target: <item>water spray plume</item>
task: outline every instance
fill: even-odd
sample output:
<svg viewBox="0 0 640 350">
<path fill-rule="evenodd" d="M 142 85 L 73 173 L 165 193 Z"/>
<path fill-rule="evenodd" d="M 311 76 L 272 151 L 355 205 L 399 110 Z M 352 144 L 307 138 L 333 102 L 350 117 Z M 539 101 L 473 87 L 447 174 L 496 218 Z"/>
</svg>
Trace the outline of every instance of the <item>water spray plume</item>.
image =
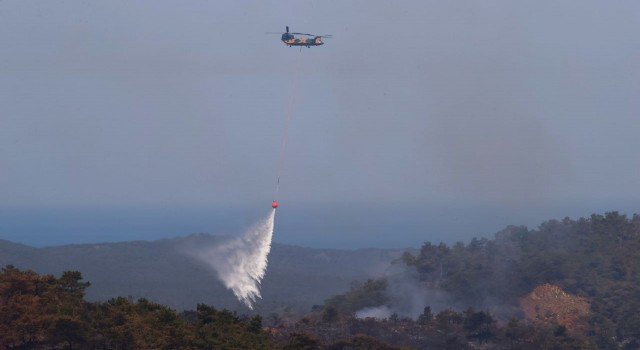
<svg viewBox="0 0 640 350">
<path fill-rule="evenodd" d="M 226 288 L 232 290 L 236 297 L 252 310 L 257 298 L 261 298 L 260 289 L 260 284 L 266 272 L 268 257 L 270 251 L 274 227 L 275 208 L 267 218 L 261 221 L 247 231 L 241 236 L 215 246 L 203 249 L 193 254 L 197 258 L 205 263 L 217 272 L 218 277 L 222 281 Z"/>
</svg>

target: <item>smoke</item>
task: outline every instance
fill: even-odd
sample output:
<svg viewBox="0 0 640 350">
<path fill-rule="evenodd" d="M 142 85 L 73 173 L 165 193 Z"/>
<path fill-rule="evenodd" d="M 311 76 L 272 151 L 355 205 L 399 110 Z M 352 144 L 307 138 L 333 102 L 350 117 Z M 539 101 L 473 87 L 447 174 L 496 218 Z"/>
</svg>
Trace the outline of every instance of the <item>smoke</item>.
<svg viewBox="0 0 640 350">
<path fill-rule="evenodd" d="M 449 294 L 430 284 L 422 280 L 415 270 L 399 264 L 393 264 L 384 273 L 384 278 L 387 282 L 387 286 L 385 292 L 386 300 L 385 304 L 380 306 L 361 309 L 356 312 L 356 317 L 361 318 L 365 318 L 370 317 L 380 319 L 390 318 L 393 315 L 403 318 L 417 319 L 423 313 L 426 306 L 430 307 L 432 311 L 436 312 L 450 307 L 454 304 Z"/>
<path fill-rule="evenodd" d="M 242 302 L 251 309 L 257 298 L 261 298 L 260 289 L 260 283 L 266 272 L 274 226 L 275 210 L 272 210 L 269 216 L 252 227 L 240 237 L 230 239 L 218 245 L 209 247 L 199 247 L 190 254 L 216 271 L 218 277 L 228 289 L 232 290 L 238 300 Z"/>
<path fill-rule="evenodd" d="M 367 318 L 384 319 L 388 319 L 394 313 L 388 306 L 384 305 L 383 306 L 366 308 L 357 311 L 355 316 L 360 319 Z"/>
<path fill-rule="evenodd" d="M 438 311 L 446 308 L 451 305 L 451 298 L 447 293 L 421 280 L 417 273 L 406 268 L 402 269 L 398 268 L 395 274 L 387 277 L 388 285 L 387 287 L 388 305 L 392 311 L 402 317 L 406 317 L 416 319 L 422 314 L 426 306 L 430 306 L 433 311 Z"/>
</svg>

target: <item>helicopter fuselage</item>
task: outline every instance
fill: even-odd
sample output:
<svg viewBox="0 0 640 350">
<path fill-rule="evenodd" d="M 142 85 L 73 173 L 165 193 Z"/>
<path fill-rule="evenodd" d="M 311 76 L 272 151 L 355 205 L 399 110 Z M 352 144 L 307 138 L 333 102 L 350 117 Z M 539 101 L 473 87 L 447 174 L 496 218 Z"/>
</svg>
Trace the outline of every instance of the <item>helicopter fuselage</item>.
<svg viewBox="0 0 640 350">
<path fill-rule="evenodd" d="M 294 35 L 287 33 L 282 34 L 281 40 L 287 45 L 291 47 L 292 46 L 306 46 L 306 47 L 323 45 L 322 39 L 319 35 L 313 38 L 295 38 Z"/>
</svg>

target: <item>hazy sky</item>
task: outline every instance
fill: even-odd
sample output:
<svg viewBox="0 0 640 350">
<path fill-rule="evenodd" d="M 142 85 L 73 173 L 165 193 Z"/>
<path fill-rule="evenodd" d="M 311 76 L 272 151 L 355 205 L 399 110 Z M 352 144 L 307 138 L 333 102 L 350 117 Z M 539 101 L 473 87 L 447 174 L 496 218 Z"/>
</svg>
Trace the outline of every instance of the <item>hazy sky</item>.
<svg viewBox="0 0 640 350">
<path fill-rule="evenodd" d="M 640 1 L 277 1 L 50 1 L 5 0 L 0 2 L 0 209 L 43 207 L 90 207 L 245 206 L 268 205 L 273 196 L 278 156 L 289 99 L 295 96 L 280 197 L 283 209 L 300 205 L 382 206 L 424 208 L 461 205 L 493 206 L 511 212 L 549 207 L 550 203 L 594 203 L 583 210 L 635 210 L 640 200 Z M 287 24 L 294 31 L 333 35 L 322 48 L 289 48 L 266 31 L 282 31 Z M 555 217 L 576 214 L 558 206 Z M 528 220 L 522 215 L 502 225 Z M 333 222 L 331 228 L 340 231 L 340 222 Z"/>
</svg>

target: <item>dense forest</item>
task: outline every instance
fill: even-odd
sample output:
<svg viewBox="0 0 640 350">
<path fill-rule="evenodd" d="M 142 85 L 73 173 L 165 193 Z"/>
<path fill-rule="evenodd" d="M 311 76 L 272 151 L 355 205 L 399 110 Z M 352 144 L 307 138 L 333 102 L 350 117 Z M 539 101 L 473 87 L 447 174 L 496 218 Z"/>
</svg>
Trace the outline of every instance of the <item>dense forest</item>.
<svg viewBox="0 0 640 350">
<path fill-rule="evenodd" d="M 13 349 L 402 349 L 640 349 L 640 229 L 640 216 L 627 217 L 616 212 L 579 219 L 550 220 L 532 231 L 524 227 L 508 227 L 495 235 L 494 239 L 473 239 L 468 244 L 458 243 L 452 245 L 425 243 L 417 254 L 406 253 L 391 265 L 387 277 L 354 284 L 349 292 L 332 297 L 303 315 L 244 315 L 202 304 L 195 310 L 180 312 L 145 299 L 117 298 L 102 302 L 86 302 L 84 296 L 89 285 L 77 271 L 68 271 L 58 278 L 8 266 L 0 272 L 0 348 Z M 371 310 L 384 311 L 382 316 L 366 313 Z"/>
<path fill-rule="evenodd" d="M 544 223 L 536 230 L 513 226 L 495 234 L 495 239 L 472 239 L 469 244 L 457 243 L 452 245 L 425 243 L 418 254 L 405 253 L 396 263 L 401 268 L 385 279 L 374 280 L 353 288 L 349 293 L 331 298 L 325 304 L 323 310 L 339 310 L 343 314 L 354 314 L 363 309 L 388 305 L 392 311 L 399 303 L 393 282 L 405 279 L 397 277 L 410 275 L 416 285 L 433 297 L 442 312 L 453 312 L 447 308 L 459 310 L 485 310 L 498 327 L 486 340 L 490 342 L 500 341 L 500 334 L 506 335 L 506 329 L 518 325 L 518 329 L 509 334 L 521 334 L 519 341 L 532 345 L 549 332 L 563 336 L 551 342 L 558 348 L 572 347 L 579 343 L 578 348 L 640 349 L 640 236 L 640 216 L 627 217 L 616 212 L 611 212 L 604 215 L 593 215 L 589 218 L 553 220 Z M 461 332 L 459 336 L 470 340 L 474 336 Z"/>
</svg>

